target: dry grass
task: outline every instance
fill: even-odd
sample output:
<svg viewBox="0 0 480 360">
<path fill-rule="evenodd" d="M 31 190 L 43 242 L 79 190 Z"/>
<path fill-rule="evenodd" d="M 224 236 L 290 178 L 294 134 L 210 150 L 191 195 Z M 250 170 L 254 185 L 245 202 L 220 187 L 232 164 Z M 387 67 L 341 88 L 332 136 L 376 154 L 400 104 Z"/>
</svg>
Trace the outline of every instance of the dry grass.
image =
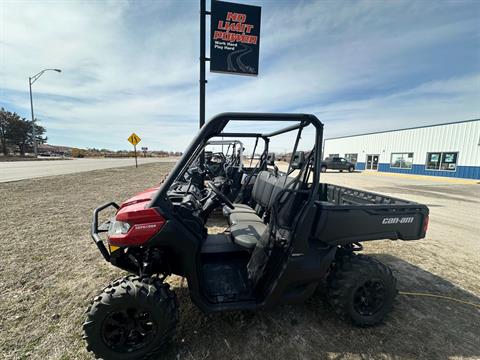
<svg viewBox="0 0 480 360">
<path fill-rule="evenodd" d="M 123 273 L 104 262 L 89 236 L 91 211 L 96 205 L 112 200 L 121 200 L 156 183 L 171 165 L 161 164 L 142 165 L 137 171 L 130 167 L 0 184 L 0 356 L 10 359 L 90 359 L 81 337 L 82 314 L 90 299 L 108 282 Z M 181 317 L 175 342 L 165 351 L 164 359 L 356 359 L 362 358 L 407 359 L 480 358 L 480 312 L 475 308 L 441 300 L 422 298 L 399 297 L 394 311 L 383 325 L 366 329 L 355 328 L 337 319 L 318 296 L 303 305 L 285 306 L 253 314 L 240 312 L 205 316 L 190 301 L 185 283 L 182 288 L 180 279 L 172 278 L 180 301 Z M 478 268 L 479 256 L 469 244 L 460 251 L 461 257 L 450 256 L 461 240 L 455 239 L 455 229 L 464 225 L 455 222 L 450 229 L 452 241 L 448 246 L 431 238 L 424 242 L 376 242 L 369 244 L 366 249 L 394 268 L 401 289 L 441 293 L 479 303 L 480 290 Z M 435 227 L 432 220 L 432 236 L 443 236 L 442 229 Z M 476 203 L 469 211 L 479 210 Z"/>
</svg>

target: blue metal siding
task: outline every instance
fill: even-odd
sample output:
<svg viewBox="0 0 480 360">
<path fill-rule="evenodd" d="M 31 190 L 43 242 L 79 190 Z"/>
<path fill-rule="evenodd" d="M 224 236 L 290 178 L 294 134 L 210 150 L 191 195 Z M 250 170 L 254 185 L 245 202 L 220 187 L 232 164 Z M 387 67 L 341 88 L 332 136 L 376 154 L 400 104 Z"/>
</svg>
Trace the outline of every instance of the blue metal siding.
<svg viewBox="0 0 480 360">
<path fill-rule="evenodd" d="M 365 170 L 365 163 L 363 162 L 357 162 L 355 166 L 356 170 Z"/>
<path fill-rule="evenodd" d="M 412 169 L 407 169 L 391 168 L 389 163 L 379 163 L 379 171 L 386 172 L 423 175 L 435 176 L 454 177 L 463 178 L 480 179 L 480 166 L 464 166 L 458 165 L 456 171 L 447 171 L 429 170 L 425 169 L 425 164 L 413 164 Z M 357 169 L 362 170 L 365 168 L 363 162 L 363 168 L 361 169 L 357 165 Z"/>
</svg>

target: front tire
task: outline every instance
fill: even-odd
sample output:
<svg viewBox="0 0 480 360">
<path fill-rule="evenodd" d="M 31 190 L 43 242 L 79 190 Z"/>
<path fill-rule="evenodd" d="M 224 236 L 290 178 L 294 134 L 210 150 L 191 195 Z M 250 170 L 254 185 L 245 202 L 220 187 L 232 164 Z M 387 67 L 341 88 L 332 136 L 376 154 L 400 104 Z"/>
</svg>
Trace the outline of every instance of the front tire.
<svg viewBox="0 0 480 360">
<path fill-rule="evenodd" d="M 116 280 L 105 288 L 92 302 L 86 312 L 86 320 L 83 325 L 85 339 L 87 343 L 87 350 L 92 352 L 96 358 L 101 358 L 105 360 L 114 359 L 124 360 L 129 359 L 146 359 L 160 351 L 163 346 L 173 337 L 178 320 L 178 308 L 175 293 L 169 289 L 169 285 L 162 283 L 158 278 L 142 278 L 132 275 Z"/>
<path fill-rule="evenodd" d="M 396 280 L 392 273 L 391 269 L 379 261 L 369 256 L 350 254 L 337 259 L 329 276 L 328 281 L 327 297 L 328 301 L 338 315 L 342 318 L 350 321 L 354 324 L 360 326 L 371 326 L 382 322 L 386 315 L 392 310 L 394 301 L 397 294 L 396 284 Z"/>
<path fill-rule="evenodd" d="M 326 172 L 327 168 L 326 166 L 322 166 L 321 168 L 321 172 Z"/>
<path fill-rule="evenodd" d="M 351 167 L 350 166 L 348 170 L 350 173 L 354 171 L 354 167 L 352 166 Z"/>
</svg>

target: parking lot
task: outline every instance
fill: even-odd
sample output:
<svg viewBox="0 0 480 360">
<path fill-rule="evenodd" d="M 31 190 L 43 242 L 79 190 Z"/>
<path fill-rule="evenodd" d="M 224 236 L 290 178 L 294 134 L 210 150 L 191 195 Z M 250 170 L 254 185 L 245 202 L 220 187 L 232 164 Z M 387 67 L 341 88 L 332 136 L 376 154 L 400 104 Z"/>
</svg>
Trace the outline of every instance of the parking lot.
<svg viewBox="0 0 480 360">
<path fill-rule="evenodd" d="M 0 289 L 0 354 L 7 359 L 90 359 L 82 340 L 81 325 L 84 311 L 91 298 L 112 279 L 123 275 L 122 271 L 107 265 L 88 236 L 92 209 L 102 203 L 113 200 L 121 201 L 146 188 L 155 185 L 171 167 L 172 163 L 142 164 L 137 171 L 132 167 L 117 168 L 31 179 L 0 184 Z M 371 328 L 356 328 L 337 319 L 319 294 L 302 306 L 283 306 L 260 313 L 237 312 L 215 315 L 204 315 L 190 301 L 185 283 L 178 277 L 169 280 L 177 293 L 180 304 L 180 321 L 175 341 L 165 352 L 165 359 L 433 359 L 480 358 L 480 310 L 471 305 L 440 298 L 398 295 L 393 312 L 382 325 Z M 430 226 L 426 239 L 419 241 L 377 241 L 365 244 L 365 251 L 393 268 L 400 291 L 436 294 L 475 304 L 480 304 L 480 222 L 480 184 L 474 181 L 374 173 L 328 173 L 322 174 L 322 181 L 386 194 L 427 204 L 430 209 Z"/>
</svg>

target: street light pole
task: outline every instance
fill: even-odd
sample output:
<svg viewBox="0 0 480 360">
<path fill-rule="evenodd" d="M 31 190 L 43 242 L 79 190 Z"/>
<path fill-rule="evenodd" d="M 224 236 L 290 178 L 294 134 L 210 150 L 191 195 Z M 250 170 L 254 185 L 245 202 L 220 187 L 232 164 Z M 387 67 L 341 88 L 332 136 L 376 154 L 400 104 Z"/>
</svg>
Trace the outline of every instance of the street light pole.
<svg viewBox="0 0 480 360">
<path fill-rule="evenodd" d="M 40 78 L 43 73 L 50 70 L 55 71 L 60 73 L 62 71 L 59 69 L 45 69 L 30 78 L 29 76 L 29 81 L 30 103 L 31 107 L 32 129 L 34 150 L 35 159 L 38 155 L 37 142 L 36 135 L 36 131 L 34 113 L 33 107 L 32 86 L 33 83 Z"/>
<path fill-rule="evenodd" d="M 36 159 L 38 155 L 38 154 L 36 138 L 36 130 L 34 118 L 33 104 L 32 91 L 32 79 L 33 78 L 29 77 L 29 81 L 30 99 L 31 110 L 32 126 L 33 141 L 34 147 L 34 153 Z"/>
</svg>

